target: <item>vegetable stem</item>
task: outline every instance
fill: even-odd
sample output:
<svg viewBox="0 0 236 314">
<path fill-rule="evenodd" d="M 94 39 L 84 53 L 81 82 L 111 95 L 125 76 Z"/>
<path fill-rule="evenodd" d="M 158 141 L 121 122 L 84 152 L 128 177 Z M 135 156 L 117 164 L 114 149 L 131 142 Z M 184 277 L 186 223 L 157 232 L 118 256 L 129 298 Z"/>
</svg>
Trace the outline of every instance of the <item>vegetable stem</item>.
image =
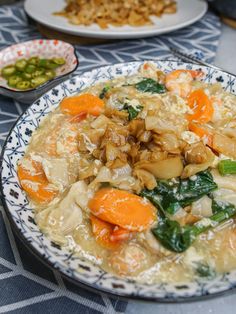
<svg viewBox="0 0 236 314">
<path fill-rule="evenodd" d="M 226 220 L 232 217 L 236 214 L 236 207 L 232 204 L 228 203 L 218 202 L 214 200 L 221 209 L 215 214 L 208 218 L 204 218 L 191 226 L 189 225 L 181 226 L 177 221 L 173 221 L 167 218 L 165 218 L 161 221 L 157 227 L 152 230 L 153 233 L 163 246 L 172 251 L 180 253 L 188 249 L 196 239 L 198 235 L 212 228 L 214 228 Z"/>
<path fill-rule="evenodd" d="M 236 161 L 234 161 L 227 159 L 228 160 L 223 160 L 219 162 L 218 167 L 218 169 L 219 171 L 222 176 L 224 175 L 231 174 L 236 174 Z"/>
</svg>

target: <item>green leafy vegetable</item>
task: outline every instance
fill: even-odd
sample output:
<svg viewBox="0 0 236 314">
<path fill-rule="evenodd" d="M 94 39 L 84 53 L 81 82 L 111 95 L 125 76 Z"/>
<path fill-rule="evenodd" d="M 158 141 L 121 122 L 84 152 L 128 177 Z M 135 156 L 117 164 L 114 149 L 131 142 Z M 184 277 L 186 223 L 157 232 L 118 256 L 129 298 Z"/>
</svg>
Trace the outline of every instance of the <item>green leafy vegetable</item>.
<svg viewBox="0 0 236 314">
<path fill-rule="evenodd" d="M 204 218 L 193 225 L 192 226 L 188 225 L 182 226 L 176 221 L 172 221 L 167 218 L 161 219 L 158 225 L 152 231 L 155 237 L 161 242 L 163 246 L 172 251 L 180 253 L 188 249 L 195 240 L 198 235 L 206 231 L 211 228 L 215 227 L 226 220 L 232 217 L 236 214 L 236 208 L 233 204 L 215 201 L 218 207 L 218 211 L 209 218 Z"/>
<path fill-rule="evenodd" d="M 150 78 L 146 78 L 136 84 L 135 85 L 136 89 L 142 92 L 156 93 L 161 94 L 166 92 L 166 90 L 165 86 Z"/>
<path fill-rule="evenodd" d="M 228 160 L 223 160 L 219 162 L 218 167 L 219 171 L 221 175 L 234 174 L 236 174 L 236 161 L 234 161 L 227 159 Z"/>
<path fill-rule="evenodd" d="M 189 205 L 203 196 L 209 193 L 217 188 L 216 184 L 213 180 L 211 173 L 207 171 L 197 173 L 193 178 L 185 179 L 179 179 L 179 181 L 174 184 L 171 180 L 165 181 L 158 181 L 158 185 L 155 189 L 150 191 L 146 189 L 141 191 L 141 196 L 148 198 L 153 204 L 159 208 L 165 213 L 172 215 L 177 212 L 179 208 L 188 206 Z"/>
<path fill-rule="evenodd" d="M 201 277 L 208 277 L 208 278 L 216 276 L 215 275 L 215 271 L 207 264 L 198 262 L 196 266 L 197 266 L 195 270 L 197 275 Z"/>
<path fill-rule="evenodd" d="M 109 90 L 110 90 L 111 87 L 108 85 L 106 85 L 102 90 L 99 96 L 100 99 L 104 99 L 104 98 Z"/>
<path fill-rule="evenodd" d="M 123 108 L 123 109 L 128 111 L 129 117 L 128 116 L 129 120 L 130 121 L 136 118 L 143 108 L 143 106 L 136 106 L 136 108 L 134 108 L 134 107 L 127 104 L 125 104 Z"/>
<path fill-rule="evenodd" d="M 221 201 L 218 201 L 213 199 L 212 202 L 212 210 L 214 215 L 210 217 L 211 219 L 217 222 L 221 221 L 220 220 L 224 221 L 224 220 L 228 219 L 234 215 L 235 211 L 235 207 L 233 204 Z"/>
<path fill-rule="evenodd" d="M 178 209 L 189 205 L 203 196 L 208 195 L 217 188 L 217 184 L 213 181 L 213 177 L 209 171 L 203 171 L 188 179 L 180 179 L 175 183 L 170 180 L 166 181 L 158 181 L 157 187 L 151 191 L 146 189 L 141 192 L 141 196 L 148 198 L 160 211 L 159 214 L 160 215 L 159 224 L 152 231 L 155 237 L 161 242 L 163 246 L 172 251 L 180 253 L 188 249 L 195 240 L 198 235 L 228 219 L 236 214 L 236 207 L 232 204 L 218 201 L 213 199 L 212 202 L 213 215 L 209 218 L 204 218 L 193 225 L 188 225 L 182 226 L 176 221 L 169 219 L 170 215 L 175 214 Z"/>
<path fill-rule="evenodd" d="M 218 203 L 213 197 L 212 200 L 212 207 L 211 205 L 213 214 L 215 214 L 221 211 L 222 209 L 222 207 L 219 201 Z"/>
<path fill-rule="evenodd" d="M 182 227 L 177 221 L 175 221 L 165 218 L 159 223 L 157 227 L 152 230 L 153 233 L 156 238 L 160 241 L 163 246 L 169 250 L 176 252 L 182 252 L 186 250 L 192 243 L 195 239 L 195 232 L 194 228 L 190 226 L 186 226 Z"/>
</svg>

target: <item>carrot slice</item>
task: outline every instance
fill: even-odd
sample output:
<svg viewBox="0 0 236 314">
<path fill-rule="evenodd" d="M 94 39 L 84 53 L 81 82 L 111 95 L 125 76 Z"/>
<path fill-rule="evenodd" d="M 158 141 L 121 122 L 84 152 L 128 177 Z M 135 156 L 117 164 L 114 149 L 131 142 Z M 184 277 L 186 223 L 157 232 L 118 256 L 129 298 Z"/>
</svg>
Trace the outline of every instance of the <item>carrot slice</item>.
<svg viewBox="0 0 236 314">
<path fill-rule="evenodd" d="M 201 123 L 205 123 L 209 122 L 212 118 L 214 111 L 212 104 L 210 100 L 206 94 L 205 95 L 204 91 L 199 89 L 192 92 L 188 97 L 188 104 L 191 109 L 192 109 L 193 113 L 194 114 L 188 114 L 186 118 L 190 121 Z"/>
<path fill-rule="evenodd" d="M 211 147 L 212 147 L 213 143 L 213 135 L 211 134 L 205 129 L 192 122 L 190 122 L 189 125 L 189 130 L 196 134 L 197 135 L 201 138 L 205 138 L 206 142 L 207 145 Z"/>
<path fill-rule="evenodd" d="M 64 98 L 61 103 L 60 106 L 61 111 L 64 113 L 72 115 L 78 115 L 83 112 L 96 116 L 100 115 L 104 107 L 104 103 L 103 100 L 98 97 L 91 94 L 82 94 L 82 95 Z"/>
<path fill-rule="evenodd" d="M 17 171 L 20 182 L 23 189 L 25 190 L 32 200 L 40 204 L 49 202 L 53 200 L 54 198 L 58 193 L 56 190 L 51 189 L 49 183 L 43 170 L 42 164 L 40 162 L 33 160 L 29 158 L 26 158 L 26 164 L 28 164 L 28 167 L 26 167 L 21 164 L 18 167 Z"/>
<path fill-rule="evenodd" d="M 43 170 L 42 164 L 40 162 L 33 160 L 30 158 L 25 158 L 25 163 L 28 164 L 28 167 L 24 167 L 21 163 L 18 167 L 18 176 L 20 180 L 29 180 L 35 182 L 46 183 L 47 181 L 47 179 Z"/>
<path fill-rule="evenodd" d="M 55 190 L 50 189 L 48 183 L 44 184 L 45 183 L 40 183 L 35 181 L 31 181 L 23 180 L 21 182 L 22 187 L 27 193 L 32 200 L 40 204 L 48 203 L 52 201 L 56 196 L 59 193 Z"/>
<path fill-rule="evenodd" d="M 92 215 L 90 217 L 92 227 L 92 231 L 94 235 L 97 242 L 103 247 L 109 249 L 116 249 L 120 244 L 120 242 L 112 242 L 110 238 L 114 228 L 114 226 L 107 222 L 103 221 L 96 217 Z"/>
<path fill-rule="evenodd" d="M 132 232 L 129 231 L 129 230 L 121 228 L 122 227 L 116 226 L 115 227 L 110 237 L 111 241 L 114 242 L 128 240 L 130 237 L 132 233 Z"/>
<path fill-rule="evenodd" d="M 92 214 L 105 221 L 110 223 L 132 231 L 141 231 L 145 230 L 153 224 L 156 219 L 156 208 L 149 202 L 141 197 L 126 191 L 113 188 L 104 188 L 97 191 L 92 199 L 90 200 L 89 205 Z"/>
</svg>

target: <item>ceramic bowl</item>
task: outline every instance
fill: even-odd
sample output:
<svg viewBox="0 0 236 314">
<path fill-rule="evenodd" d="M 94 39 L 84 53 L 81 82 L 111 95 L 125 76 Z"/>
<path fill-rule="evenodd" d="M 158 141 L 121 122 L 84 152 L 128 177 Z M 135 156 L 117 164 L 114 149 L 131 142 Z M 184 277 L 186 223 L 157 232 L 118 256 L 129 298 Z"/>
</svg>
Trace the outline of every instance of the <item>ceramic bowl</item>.
<svg viewBox="0 0 236 314">
<path fill-rule="evenodd" d="M 46 92 L 58 84 L 62 81 L 68 78 L 77 68 L 79 63 L 73 46 L 65 42 L 57 40 L 50 40 L 40 39 L 21 43 L 8 47 L 0 51 L 0 69 L 8 65 L 13 64 L 17 61 L 17 59 L 25 58 L 27 59 L 34 56 L 38 56 L 43 58 L 62 57 L 66 60 L 66 64 L 60 67 L 56 70 L 56 77 L 39 86 L 36 88 L 24 91 L 20 91 L 10 87 L 7 85 L 7 81 L 2 77 L 0 75 L 0 94 L 10 97 L 18 101 L 25 103 L 31 103 L 37 99 Z"/>
<path fill-rule="evenodd" d="M 132 63 L 117 64 L 99 68 L 68 80 L 49 91 L 29 107 L 26 111 L 18 120 L 7 138 L 2 154 L 1 191 L 2 191 L 4 208 L 11 223 L 14 229 L 32 252 L 52 267 L 58 270 L 65 276 L 79 284 L 83 284 L 91 288 L 115 295 L 142 300 L 152 300 L 166 302 L 174 302 L 185 301 L 217 295 L 233 289 L 236 285 L 236 265 L 235 271 L 219 275 L 213 279 L 200 279 L 190 283 L 186 282 L 167 284 L 162 283 L 150 285 L 146 284 L 142 284 L 123 278 L 118 277 L 106 272 L 88 261 L 72 254 L 64 248 L 54 244 L 43 234 L 40 231 L 34 220 L 34 215 L 27 196 L 21 188 L 16 172 L 17 164 L 18 160 L 22 158 L 29 142 L 34 131 L 45 117 L 58 106 L 61 100 L 66 96 L 73 95 L 90 86 L 99 82 L 105 81 L 122 76 L 128 76 L 136 73 L 142 62 L 130 62 Z M 221 82 L 222 86 L 228 91 L 236 94 L 236 78 L 225 73 L 211 68 L 201 67 L 205 75 L 203 79 L 206 83 L 210 83 Z M 198 70 L 199 66 L 185 63 L 169 61 L 155 61 L 158 67 L 164 71 L 168 72 L 176 69 L 191 69 Z"/>
</svg>

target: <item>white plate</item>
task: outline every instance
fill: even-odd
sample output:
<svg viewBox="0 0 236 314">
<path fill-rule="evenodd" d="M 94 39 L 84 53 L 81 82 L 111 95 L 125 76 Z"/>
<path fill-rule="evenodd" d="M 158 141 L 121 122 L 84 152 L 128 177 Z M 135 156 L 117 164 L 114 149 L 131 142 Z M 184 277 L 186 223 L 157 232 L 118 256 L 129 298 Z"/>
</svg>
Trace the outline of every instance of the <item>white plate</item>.
<svg viewBox="0 0 236 314">
<path fill-rule="evenodd" d="M 70 24 L 66 18 L 53 15 L 54 12 L 61 11 L 65 5 L 65 0 L 47 1 L 49 0 L 25 0 L 25 10 L 29 16 L 38 22 L 48 27 L 62 32 L 80 36 L 98 38 L 117 39 L 149 37 L 173 31 L 187 26 L 199 20 L 207 11 L 207 3 L 203 0 L 177 0 L 178 9 L 176 14 L 164 15 L 160 18 L 153 18 L 154 25 L 139 27 L 124 26 L 120 27 L 110 27 L 106 29 L 100 29 L 99 25 L 83 26 Z"/>
</svg>

